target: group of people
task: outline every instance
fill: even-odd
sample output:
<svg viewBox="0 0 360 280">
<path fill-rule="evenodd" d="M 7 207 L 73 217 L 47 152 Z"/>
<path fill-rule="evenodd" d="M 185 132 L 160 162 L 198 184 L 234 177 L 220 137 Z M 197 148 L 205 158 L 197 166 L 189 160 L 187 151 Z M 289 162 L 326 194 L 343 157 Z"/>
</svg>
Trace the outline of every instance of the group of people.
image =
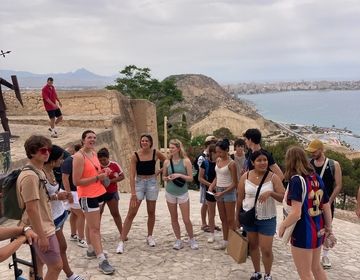
<svg viewBox="0 0 360 280">
<path fill-rule="evenodd" d="M 125 250 L 124 244 L 142 201 L 146 199 L 148 217 L 146 242 L 149 247 L 157 246 L 153 234 L 156 204 L 159 193 L 157 176 L 161 174 L 165 184 L 165 196 L 175 237 L 173 248 L 180 251 L 183 247 L 178 216 L 178 207 L 189 238 L 190 249 L 196 250 L 200 247 L 194 237 L 190 211 L 188 185 L 193 179 L 193 168 L 181 142 L 176 139 L 170 140 L 168 158 L 154 147 L 151 135 L 143 134 L 140 138 L 140 148 L 131 157 L 129 175 L 131 195 L 128 212 L 123 224 L 118 207 L 119 195 L 116 183 L 124 179 L 124 173 L 118 164 L 109 160 L 110 156 L 106 148 L 95 151 L 96 133 L 88 129 L 82 134 L 81 143 L 68 153 L 60 147 L 52 144 L 49 138 L 37 135 L 31 136 L 24 144 L 30 168 L 22 171 L 17 181 L 18 199 L 25 209 L 20 226 L 0 233 L 0 238 L 8 238 L 10 230 L 18 237 L 11 245 L 10 251 L 14 251 L 26 240 L 31 241 L 37 253 L 39 272 L 46 264 L 47 270 L 44 279 L 57 279 L 62 269 L 70 280 L 79 280 L 83 278 L 73 272 L 67 260 L 66 249 L 66 239 L 62 230 L 69 213 L 66 204 L 70 206 L 71 240 L 77 241 L 78 246 L 87 248 L 86 258 L 97 258 L 99 270 L 106 274 L 111 274 L 115 271 L 103 249 L 101 238 L 101 215 L 107 203 L 119 233 L 119 241 L 115 253 L 122 254 Z M 204 151 L 197 161 L 201 186 L 200 201 L 203 205 L 201 209 L 202 229 L 209 232 L 208 243 L 215 243 L 215 214 L 217 206 L 221 222 L 222 238 L 213 248 L 221 250 L 226 249 L 230 230 L 242 227 L 249 241 L 249 251 L 254 269 L 251 280 L 262 279 L 260 264 L 261 258 L 265 269 L 264 280 L 272 279 L 271 270 L 273 260 L 272 245 L 277 223 L 276 201 L 284 202 L 291 207 L 291 212 L 280 224 L 278 231 L 280 238 L 291 225 L 296 224 L 291 239 L 293 259 L 301 279 L 327 279 L 323 268 L 331 267 L 328 255 L 328 248 L 324 248 L 321 261 L 321 249 L 324 242 L 332 234 L 331 225 L 335 199 L 341 188 L 341 170 L 339 162 L 325 158 L 323 143 L 318 140 L 312 141 L 306 149 L 313 159 L 309 161 L 304 149 L 297 147 L 288 148 L 285 158 L 284 174 L 269 152 L 261 148 L 261 132 L 257 129 L 248 129 L 244 135 L 244 139 L 237 139 L 234 144 L 235 154 L 229 155 L 230 143 L 227 139 L 217 140 L 213 135 L 206 138 Z M 252 225 L 243 225 L 239 214 L 250 210 L 255 207 L 256 219 Z M 157 164 L 157 160 L 163 162 L 161 169 Z M 289 182 L 285 193 L 284 181 Z"/>
</svg>

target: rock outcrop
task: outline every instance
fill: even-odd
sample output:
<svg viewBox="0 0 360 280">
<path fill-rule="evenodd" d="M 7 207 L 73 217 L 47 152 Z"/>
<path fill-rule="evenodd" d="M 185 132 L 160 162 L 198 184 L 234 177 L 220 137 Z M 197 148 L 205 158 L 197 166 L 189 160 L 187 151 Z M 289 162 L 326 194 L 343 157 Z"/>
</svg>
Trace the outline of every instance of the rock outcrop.
<svg viewBox="0 0 360 280">
<path fill-rule="evenodd" d="M 203 75 L 195 74 L 186 74 L 182 75 L 175 75 L 168 77 L 175 80 L 177 86 L 182 92 L 184 100 L 174 106 L 177 109 L 184 109 L 174 115 L 169 121 L 181 119 L 181 115 L 185 114 L 188 126 L 193 136 L 213 133 L 213 131 L 222 127 L 226 127 L 230 129 L 234 135 L 239 136 L 248 128 L 258 128 L 266 135 L 277 129 L 275 124 L 265 119 L 257 113 L 255 109 L 245 102 L 229 96 L 219 84 L 211 78 Z"/>
</svg>

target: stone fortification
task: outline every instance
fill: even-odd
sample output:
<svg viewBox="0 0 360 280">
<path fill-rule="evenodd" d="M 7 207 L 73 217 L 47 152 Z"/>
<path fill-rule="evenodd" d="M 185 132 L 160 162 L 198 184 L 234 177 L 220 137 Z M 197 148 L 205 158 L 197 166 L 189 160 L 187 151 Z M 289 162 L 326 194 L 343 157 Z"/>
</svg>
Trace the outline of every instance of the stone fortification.
<svg viewBox="0 0 360 280">
<path fill-rule="evenodd" d="M 133 152 L 139 148 L 139 138 L 142 133 L 150 133 L 154 139 L 154 147 L 157 147 L 158 143 L 156 115 L 156 109 L 153 103 L 146 100 L 132 100 L 115 91 L 101 90 L 92 90 L 90 91 L 70 91 L 58 92 L 59 98 L 63 104 L 62 111 L 64 115 L 64 120 L 59 128 L 60 136 L 58 139 L 52 139 L 54 144 L 57 144 L 65 148 L 80 141 L 81 133 L 86 129 L 93 129 L 97 134 L 97 148 L 106 147 L 110 150 L 111 158 L 115 160 L 123 167 L 126 179 L 120 183 L 121 187 L 121 191 L 130 191 L 128 178 L 130 158 Z M 23 148 L 23 144 L 27 137 L 34 133 L 48 135 L 48 117 L 44 110 L 40 92 L 28 92 L 23 93 L 24 109 L 19 105 L 11 95 L 7 94 L 5 98 L 8 110 L 7 111 L 11 126 L 15 134 L 21 137 L 11 144 L 13 169 L 23 165 L 26 160 Z"/>
<path fill-rule="evenodd" d="M 230 129 L 234 135 L 240 136 L 247 129 L 251 127 L 261 129 L 265 135 L 278 128 L 271 122 L 266 120 L 254 110 L 255 109 L 246 103 L 230 96 L 224 90 L 217 82 L 207 76 L 195 74 L 187 74 L 185 75 L 177 75 L 168 77 L 175 79 L 177 87 L 182 91 L 184 100 L 173 107 L 181 110 L 169 121 L 181 119 L 181 115 L 185 114 L 192 135 L 195 136 L 202 134 L 212 134 L 214 130 L 218 129 L 222 127 L 226 127 Z"/>
</svg>

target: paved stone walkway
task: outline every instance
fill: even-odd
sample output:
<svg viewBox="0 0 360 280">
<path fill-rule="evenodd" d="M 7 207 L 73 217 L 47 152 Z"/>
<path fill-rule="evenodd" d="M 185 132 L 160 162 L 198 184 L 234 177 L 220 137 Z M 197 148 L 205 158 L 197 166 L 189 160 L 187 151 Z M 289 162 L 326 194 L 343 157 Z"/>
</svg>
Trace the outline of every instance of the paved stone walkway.
<svg viewBox="0 0 360 280">
<path fill-rule="evenodd" d="M 110 214 L 106 210 L 102 223 L 102 233 L 104 248 L 109 252 L 109 261 L 116 269 L 116 273 L 111 276 L 105 276 L 96 270 L 97 260 L 88 260 L 84 258 L 85 249 L 79 247 L 74 243 L 68 240 L 68 254 L 71 266 L 74 272 L 83 275 L 88 279 L 94 280 L 99 279 L 178 279 L 248 279 L 252 271 L 252 264 L 249 258 L 245 264 L 236 264 L 231 258 L 222 251 L 217 251 L 212 249 L 214 245 L 207 243 L 207 234 L 200 230 L 201 223 L 200 216 L 199 191 L 190 191 L 191 203 L 191 214 L 195 235 L 199 243 L 200 249 L 196 251 L 191 250 L 188 244 L 179 252 L 172 249 L 174 239 L 163 189 L 160 193 L 157 208 L 157 216 L 154 234 L 158 245 L 152 249 L 145 244 L 146 228 L 146 205 L 141 206 L 129 235 L 129 240 L 126 244 L 125 252 L 122 256 L 115 254 L 118 239 L 118 235 Z M 328 277 L 333 280 L 342 279 L 360 279 L 360 225 L 336 219 L 334 219 L 334 232 L 338 239 L 338 244 L 330 256 L 333 266 L 328 272 Z M 298 279 L 289 249 L 280 242 L 276 237 L 274 243 L 274 250 L 273 279 Z M 10 259 L 0 264 L 0 278 L 4 280 L 13 279 L 13 273 L 7 268 Z M 121 194 L 120 206 L 121 214 L 124 220 L 126 215 L 130 194 Z M 26 256 L 28 248 L 24 245 L 19 251 L 19 256 Z M 70 235 L 68 222 L 64 229 L 66 237 Z M 182 234 L 186 239 L 184 226 L 181 224 Z M 217 232 L 217 238 L 221 239 L 221 233 Z M 60 279 L 66 279 L 62 272 Z M 279 205 L 278 210 L 280 215 L 281 208 Z M 217 224 L 221 224 L 217 216 Z M 5 224 L 12 224 L 8 220 Z M 1 247 L 5 242 L 0 242 Z"/>
</svg>

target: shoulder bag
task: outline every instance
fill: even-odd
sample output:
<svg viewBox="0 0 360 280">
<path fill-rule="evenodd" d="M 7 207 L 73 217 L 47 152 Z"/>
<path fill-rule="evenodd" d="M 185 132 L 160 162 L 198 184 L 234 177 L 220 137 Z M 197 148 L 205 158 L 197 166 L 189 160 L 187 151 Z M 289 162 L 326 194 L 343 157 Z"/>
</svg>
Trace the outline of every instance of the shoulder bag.
<svg viewBox="0 0 360 280">
<path fill-rule="evenodd" d="M 183 187 L 185 185 L 186 181 L 182 178 L 176 178 L 171 181 L 175 184 L 175 185 L 179 187 Z M 172 174 L 175 173 L 174 168 L 173 162 L 171 158 L 170 160 L 171 170 L 172 170 Z"/>
</svg>

